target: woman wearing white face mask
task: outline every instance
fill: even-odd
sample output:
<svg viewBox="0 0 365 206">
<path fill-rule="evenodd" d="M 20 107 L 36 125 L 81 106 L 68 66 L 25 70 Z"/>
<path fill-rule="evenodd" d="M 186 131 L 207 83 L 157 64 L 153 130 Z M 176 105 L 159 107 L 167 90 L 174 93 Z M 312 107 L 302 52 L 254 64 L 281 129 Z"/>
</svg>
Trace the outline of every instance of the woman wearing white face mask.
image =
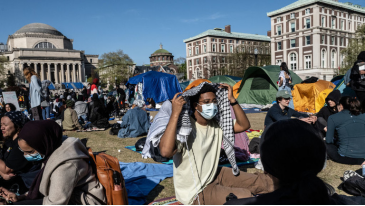
<svg viewBox="0 0 365 206">
<path fill-rule="evenodd" d="M 166 110 L 166 113 L 170 113 L 168 123 L 166 129 L 162 135 L 159 145 L 160 152 L 163 157 L 173 157 L 174 163 L 174 186 L 177 199 L 184 204 L 223 204 L 230 193 L 234 193 L 238 198 L 251 197 L 252 194 L 258 194 L 270 192 L 274 190 L 274 184 L 273 180 L 270 176 L 263 174 L 250 174 L 242 172 L 237 176 L 234 175 L 231 168 L 222 168 L 218 167 L 221 148 L 223 137 L 226 134 L 221 123 L 232 121 L 230 131 L 237 133 L 242 132 L 250 128 L 250 124 L 244 112 L 233 96 L 232 87 L 226 84 L 220 84 L 220 90 L 228 90 L 228 97 L 217 97 L 216 84 L 203 83 L 187 92 L 194 93 L 193 96 L 178 97 L 179 93 L 173 98 L 172 103 L 168 102 L 161 107 L 172 105 L 170 112 Z M 185 98 L 190 100 L 190 122 L 191 128 L 185 128 L 191 131 L 185 143 L 180 142 L 177 137 L 179 122 L 179 117 L 183 110 L 183 105 L 186 104 Z M 230 115 L 226 121 L 219 109 L 226 109 L 230 111 L 229 102 L 233 108 L 237 120 L 232 120 Z M 214 117 L 220 112 L 220 122 Z M 159 114 L 156 119 L 165 118 Z M 158 124 L 159 119 L 153 122 Z"/>
<path fill-rule="evenodd" d="M 4 188 L 0 188 L 0 195 L 16 204 L 33 205 L 44 205 L 91 204 L 106 204 L 106 201 L 104 189 L 95 176 L 89 163 L 89 156 L 86 148 L 79 139 L 70 137 L 62 142 L 62 129 L 55 121 L 44 120 L 42 121 L 34 121 L 27 123 L 19 134 L 19 147 L 23 152 L 25 158 L 29 161 L 42 163 L 42 168 L 33 182 L 29 190 L 28 194 L 18 196 Z"/>
</svg>

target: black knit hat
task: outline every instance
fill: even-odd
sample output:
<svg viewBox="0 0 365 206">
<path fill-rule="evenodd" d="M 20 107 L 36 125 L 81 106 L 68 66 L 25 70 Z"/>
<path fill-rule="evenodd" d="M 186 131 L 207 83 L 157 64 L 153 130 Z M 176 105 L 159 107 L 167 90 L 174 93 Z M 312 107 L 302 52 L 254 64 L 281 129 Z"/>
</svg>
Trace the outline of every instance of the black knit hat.
<svg viewBox="0 0 365 206">
<path fill-rule="evenodd" d="M 72 100 L 67 100 L 66 102 L 66 106 L 69 107 L 73 107 L 75 104 L 76 103 Z"/>
<path fill-rule="evenodd" d="M 360 52 L 360 54 L 358 56 L 357 60 L 361 60 L 361 61 L 365 62 L 365 51 L 364 51 Z"/>
</svg>

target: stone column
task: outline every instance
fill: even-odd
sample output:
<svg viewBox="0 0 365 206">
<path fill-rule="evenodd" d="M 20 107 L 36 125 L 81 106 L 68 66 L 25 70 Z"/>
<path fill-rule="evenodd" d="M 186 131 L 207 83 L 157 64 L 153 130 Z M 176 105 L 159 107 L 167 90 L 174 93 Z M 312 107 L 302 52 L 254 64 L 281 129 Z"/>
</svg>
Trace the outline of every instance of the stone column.
<svg viewBox="0 0 365 206">
<path fill-rule="evenodd" d="M 75 72 L 76 68 L 76 64 L 73 64 L 72 77 L 72 81 L 75 82 L 76 82 L 76 70 Z"/>
<path fill-rule="evenodd" d="M 59 82 L 59 78 L 58 80 L 59 76 L 58 78 L 59 75 L 58 70 L 58 65 L 60 64 L 56 63 L 54 65 L 54 69 L 55 73 L 54 71 L 55 79 L 55 83 L 58 84 Z"/>
<path fill-rule="evenodd" d="M 66 79 L 67 82 L 70 82 L 70 65 L 72 65 L 68 63 L 67 66 Z"/>
<path fill-rule="evenodd" d="M 51 81 L 51 69 L 50 68 L 51 64 L 49 63 L 47 63 L 47 80 Z"/>
<path fill-rule="evenodd" d="M 41 75 L 40 76 L 42 82 L 44 79 L 44 63 L 41 63 Z"/>
<path fill-rule="evenodd" d="M 78 74 L 79 76 L 78 81 L 81 82 L 82 82 L 82 63 L 80 64 L 78 64 Z"/>
</svg>

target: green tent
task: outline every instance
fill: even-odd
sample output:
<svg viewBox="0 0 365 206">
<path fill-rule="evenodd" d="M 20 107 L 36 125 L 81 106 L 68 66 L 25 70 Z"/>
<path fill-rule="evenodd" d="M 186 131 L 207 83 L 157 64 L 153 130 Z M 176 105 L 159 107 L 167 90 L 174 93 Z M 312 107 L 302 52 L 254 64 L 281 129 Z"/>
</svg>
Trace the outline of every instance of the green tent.
<svg viewBox="0 0 365 206">
<path fill-rule="evenodd" d="M 182 91 L 184 91 L 187 86 L 191 83 L 191 81 L 187 81 L 185 82 L 179 83 L 181 87 Z"/>
<path fill-rule="evenodd" d="M 223 76 L 220 75 L 216 76 L 209 78 L 210 81 L 214 83 L 226 83 L 231 86 L 233 87 L 236 83 L 234 80 L 226 76 Z"/>
<path fill-rule="evenodd" d="M 242 82 L 238 91 L 239 93 L 237 100 L 240 104 L 255 104 L 262 105 L 271 104 L 276 99 L 276 95 L 278 88 L 277 83 L 280 71 L 280 67 L 276 65 L 269 65 L 271 66 L 259 67 L 250 67 L 246 70 L 242 80 Z M 302 79 L 292 71 L 290 72 L 292 79 L 293 85 L 297 84 L 302 82 Z"/>
<path fill-rule="evenodd" d="M 229 75 L 225 75 L 225 76 L 230 78 L 236 82 L 238 82 L 242 80 L 242 78 L 240 77 L 233 76 Z"/>
</svg>

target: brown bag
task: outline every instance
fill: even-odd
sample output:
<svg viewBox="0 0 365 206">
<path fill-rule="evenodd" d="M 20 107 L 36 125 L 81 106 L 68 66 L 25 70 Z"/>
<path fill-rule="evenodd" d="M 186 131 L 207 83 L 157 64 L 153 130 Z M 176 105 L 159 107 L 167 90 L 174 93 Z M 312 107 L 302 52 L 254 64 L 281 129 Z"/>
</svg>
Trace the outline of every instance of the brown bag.
<svg viewBox="0 0 365 206">
<path fill-rule="evenodd" d="M 94 162 L 93 169 L 99 181 L 103 186 L 105 190 L 106 194 L 107 204 L 110 205 L 128 205 L 127 192 L 125 186 L 125 182 L 122 174 L 121 173 L 120 167 L 118 159 L 112 156 L 102 153 L 94 154 L 90 148 L 88 150 L 90 156 Z M 118 191 L 114 190 L 115 186 L 113 176 L 113 172 L 116 172 L 120 176 L 121 184 L 116 187 L 120 188 Z"/>
</svg>

